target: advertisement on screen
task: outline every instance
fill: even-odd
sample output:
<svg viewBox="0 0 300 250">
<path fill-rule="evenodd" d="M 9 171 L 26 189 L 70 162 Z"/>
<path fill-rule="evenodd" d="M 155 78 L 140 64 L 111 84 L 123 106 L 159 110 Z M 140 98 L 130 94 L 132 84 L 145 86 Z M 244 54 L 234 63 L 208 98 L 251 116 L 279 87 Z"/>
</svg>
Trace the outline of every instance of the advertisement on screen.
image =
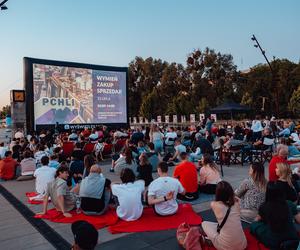
<svg viewBox="0 0 300 250">
<path fill-rule="evenodd" d="M 48 125 L 63 124 L 71 126 L 73 124 L 127 124 L 127 68 L 120 68 L 101 66 L 89 67 L 80 67 L 71 62 L 69 67 L 65 61 L 60 66 L 58 61 L 54 61 L 56 65 L 44 63 L 33 63 L 37 60 L 33 59 L 32 68 L 32 92 L 34 122 L 35 126 L 42 125 Z"/>
</svg>

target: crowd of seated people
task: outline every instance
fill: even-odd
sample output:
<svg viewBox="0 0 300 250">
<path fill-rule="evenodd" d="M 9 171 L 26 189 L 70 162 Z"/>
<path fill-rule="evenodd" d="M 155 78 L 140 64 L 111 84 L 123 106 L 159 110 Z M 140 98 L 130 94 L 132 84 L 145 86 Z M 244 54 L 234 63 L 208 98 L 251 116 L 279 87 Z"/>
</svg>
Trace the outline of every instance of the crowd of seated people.
<svg viewBox="0 0 300 250">
<path fill-rule="evenodd" d="M 47 213 L 49 196 L 55 208 L 67 217 L 71 216 L 70 211 L 76 208 L 76 198 L 81 200 L 81 210 L 88 215 L 101 215 L 107 210 L 109 202 L 115 204 L 118 217 L 124 220 L 130 221 L 139 219 L 142 215 L 144 205 L 153 206 L 154 212 L 160 216 L 174 215 L 178 209 L 177 199 L 187 202 L 197 199 L 201 193 L 215 194 L 215 201 L 210 204 L 219 224 L 227 217 L 226 221 L 219 234 L 216 224 L 209 222 L 202 222 L 203 232 L 217 249 L 244 249 L 246 245 L 245 237 L 241 228 L 241 219 L 249 223 L 253 223 L 250 231 L 269 248 L 279 244 L 288 239 L 283 233 L 279 241 L 271 241 L 281 232 L 271 219 L 276 216 L 270 208 L 273 204 L 283 211 L 284 219 L 278 217 L 278 221 L 285 220 L 284 227 L 294 235 L 293 218 L 297 218 L 296 223 L 300 221 L 294 206 L 299 199 L 298 172 L 293 175 L 287 159 L 290 150 L 287 145 L 279 144 L 268 166 L 269 174 L 268 183 L 265 176 L 264 167 L 261 163 L 250 163 L 249 175 L 234 192 L 230 184 L 222 181 L 219 169 L 215 161 L 214 140 L 229 141 L 231 137 L 238 141 L 252 141 L 253 148 L 262 146 L 265 138 L 272 139 L 279 134 L 279 127 L 276 132 L 271 126 L 265 128 L 260 120 L 255 120 L 252 125 L 240 125 L 230 132 L 224 126 L 214 130 L 213 120 L 206 126 L 198 128 L 192 131 L 171 128 L 165 133 L 155 124 L 149 129 L 147 137 L 141 128 L 135 131 L 118 129 L 110 131 L 98 128 L 91 131 L 87 129 L 81 132 L 72 131 L 70 135 L 66 133 L 51 136 L 46 130 L 39 135 L 33 135 L 28 139 L 24 137 L 16 138 L 10 146 L 14 152 L 2 146 L 0 153 L 4 155 L 0 163 L 0 175 L 1 181 L 10 180 L 17 177 L 36 177 L 36 192 L 44 198 L 44 208 L 42 213 Z M 123 148 L 116 152 L 112 152 L 112 169 L 116 176 L 120 176 L 121 183 L 110 182 L 103 174 L 99 165 L 102 158 L 97 157 L 96 151 L 102 150 L 106 144 L 115 144 L 120 140 L 124 141 Z M 283 200 L 277 200 L 267 193 L 270 186 L 283 197 Z M 94 149 L 89 154 L 84 151 L 85 144 L 94 144 Z M 63 154 L 66 143 L 71 143 L 70 155 Z M 195 161 L 190 157 L 193 152 L 201 155 Z M 173 175 L 169 170 L 171 166 L 170 161 L 175 163 Z M 156 180 L 152 174 L 156 168 L 158 176 Z M 156 161 L 150 161 L 155 156 Z M 97 144 L 101 149 L 96 149 Z M 165 158 L 169 153 L 169 159 Z"/>
</svg>

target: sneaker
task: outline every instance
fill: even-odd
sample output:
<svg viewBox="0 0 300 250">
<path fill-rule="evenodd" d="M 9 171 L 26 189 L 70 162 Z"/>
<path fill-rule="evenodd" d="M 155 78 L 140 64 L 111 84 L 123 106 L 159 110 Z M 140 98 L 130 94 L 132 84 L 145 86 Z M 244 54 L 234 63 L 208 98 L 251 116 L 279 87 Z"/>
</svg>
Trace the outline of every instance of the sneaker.
<svg viewBox="0 0 300 250">
<path fill-rule="evenodd" d="M 115 172 L 113 168 L 110 168 L 110 172 Z"/>
</svg>

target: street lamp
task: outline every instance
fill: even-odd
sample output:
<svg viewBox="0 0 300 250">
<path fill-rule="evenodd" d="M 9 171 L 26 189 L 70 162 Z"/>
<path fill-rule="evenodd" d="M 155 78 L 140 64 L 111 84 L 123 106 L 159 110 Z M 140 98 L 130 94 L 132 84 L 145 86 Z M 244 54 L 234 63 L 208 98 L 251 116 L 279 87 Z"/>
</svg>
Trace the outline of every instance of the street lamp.
<svg viewBox="0 0 300 250">
<path fill-rule="evenodd" d="M 272 77 L 272 85 L 274 86 L 276 98 L 276 111 L 277 117 L 279 114 L 279 95 L 277 85 L 275 82 L 275 73 L 268 59 L 265 54 L 265 50 L 263 50 L 254 34 L 253 34 L 251 38 L 251 40 L 255 42 L 254 46 L 255 48 L 259 48 L 267 63 L 270 69 Z"/>
<path fill-rule="evenodd" d="M 4 4 L 9 0 L 5 0 L 1 2 L 0 5 L 1 10 L 6 10 L 9 8 Z"/>
</svg>

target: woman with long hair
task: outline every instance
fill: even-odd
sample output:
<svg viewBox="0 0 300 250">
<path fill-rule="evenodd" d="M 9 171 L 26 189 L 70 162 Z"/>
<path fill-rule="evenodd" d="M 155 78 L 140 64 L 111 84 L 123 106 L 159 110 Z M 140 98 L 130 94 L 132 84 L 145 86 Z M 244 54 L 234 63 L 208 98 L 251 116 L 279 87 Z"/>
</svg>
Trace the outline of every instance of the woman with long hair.
<svg viewBox="0 0 300 250">
<path fill-rule="evenodd" d="M 221 180 L 220 173 L 218 167 L 215 163 L 212 158 L 209 154 L 204 154 L 202 158 L 202 166 L 200 170 L 200 179 L 199 183 L 200 187 L 199 188 L 201 193 L 215 194 L 217 185 Z"/>
<path fill-rule="evenodd" d="M 142 153 L 139 158 L 139 164 L 137 168 L 137 170 L 138 174 L 137 179 L 141 179 L 145 181 L 145 185 L 146 187 L 153 181 L 152 172 L 152 166 L 149 162 L 146 153 Z"/>
<path fill-rule="evenodd" d="M 229 250 L 227 249 L 244 250 L 247 246 L 247 241 L 243 231 L 240 219 L 240 205 L 238 199 L 235 198 L 234 192 L 230 184 L 226 181 L 222 181 L 217 184 L 215 201 L 211 202 L 211 207 L 216 217 L 218 223 L 211 222 L 205 221 L 201 224 L 204 232 L 212 243 L 215 248 L 219 250 Z"/>
<path fill-rule="evenodd" d="M 286 200 L 290 200 L 290 201 L 294 202 L 298 200 L 298 196 L 294 186 L 293 187 L 292 180 L 292 172 L 290 168 L 289 164 L 285 163 L 278 163 L 277 162 L 275 172 L 276 170 L 276 175 L 278 176 L 278 180 L 274 183 L 282 190 Z"/>
<path fill-rule="evenodd" d="M 260 206 L 258 214 L 256 221 L 251 224 L 250 231 L 255 237 L 267 247 L 271 249 L 297 249 L 298 244 L 299 240 L 297 232 L 294 226 L 294 218 L 297 223 L 300 223 L 300 218 L 295 204 L 290 201 L 286 200 L 282 189 L 277 185 L 273 182 L 268 182 L 266 190 L 266 198 L 264 203 Z M 287 248 L 282 248 L 283 244 L 284 245 L 288 243 L 285 241 L 289 241 L 290 246 Z"/>
<path fill-rule="evenodd" d="M 137 167 L 136 162 L 133 157 L 132 152 L 132 151 L 130 148 L 126 147 L 123 151 L 119 158 L 114 162 L 112 168 L 113 166 L 114 172 L 115 172 L 119 175 L 122 169 L 127 168 L 128 168 L 132 169 L 134 173 L 136 173 Z"/>
<path fill-rule="evenodd" d="M 240 185 L 235 191 L 236 196 L 240 198 L 241 212 L 241 218 L 249 222 L 253 222 L 257 215 L 259 207 L 265 200 L 265 193 L 267 182 L 264 173 L 264 166 L 259 163 L 253 163 L 249 169 L 249 177 L 242 181 Z"/>
<path fill-rule="evenodd" d="M 89 175 L 90 170 L 91 166 L 95 164 L 96 163 L 95 158 L 92 154 L 87 154 L 89 155 L 85 155 L 84 158 L 84 167 L 83 178 L 84 178 Z"/>
<path fill-rule="evenodd" d="M 152 124 L 150 130 L 150 143 L 151 141 L 154 145 L 155 151 L 159 153 L 163 152 L 163 135 L 160 131 L 158 125 L 154 124 Z"/>
</svg>

